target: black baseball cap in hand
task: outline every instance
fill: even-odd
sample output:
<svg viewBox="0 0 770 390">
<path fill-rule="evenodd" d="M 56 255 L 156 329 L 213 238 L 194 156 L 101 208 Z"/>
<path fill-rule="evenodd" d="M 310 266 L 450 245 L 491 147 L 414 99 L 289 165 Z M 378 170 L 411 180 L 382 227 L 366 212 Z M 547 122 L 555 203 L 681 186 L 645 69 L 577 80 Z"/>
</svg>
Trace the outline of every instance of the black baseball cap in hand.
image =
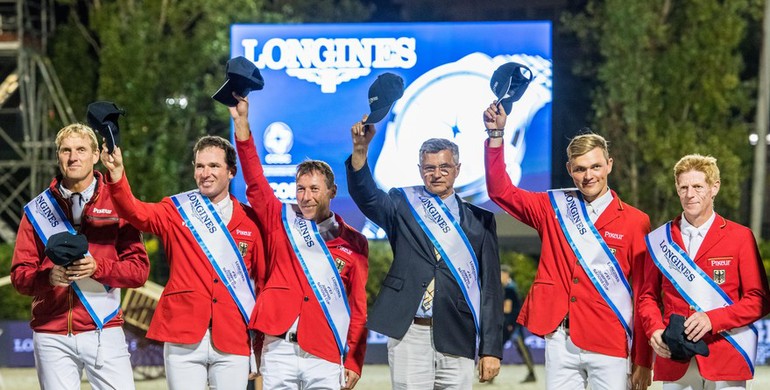
<svg viewBox="0 0 770 390">
<path fill-rule="evenodd" d="M 506 113 L 510 114 L 512 108 L 512 104 L 520 99 L 526 90 L 533 77 L 533 73 L 527 66 L 513 62 L 509 62 L 498 67 L 493 74 L 490 80 L 490 86 L 498 101 L 503 107 Z"/>
<path fill-rule="evenodd" d="M 73 234 L 69 232 L 61 232 L 53 235 L 49 238 L 46 244 L 45 251 L 46 256 L 52 260 L 54 264 L 66 267 L 75 261 L 84 258 L 88 250 L 88 242 L 86 236 L 82 234 Z"/>
<path fill-rule="evenodd" d="M 671 359 L 677 361 L 686 362 L 696 355 L 709 356 L 709 350 L 707 345 L 702 338 L 696 342 L 690 341 L 685 334 L 685 327 L 684 325 L 685 319 L 682 315 L 672 314 L 669 319 L 669 323 L 662 335 L 663 340 L 668 346 L 671 353 Z"/>
<path fill-rule="evenodd" d="M 229 60 L 226 65 L 226 79 L 224 83 L 212 97 L 214 99 L 230 107 L 236 106 L 238 102 L 233 96 L 233 91 L 237 96 L 246 97 L 250 92 L 263 89 L 264 85 L 264 81 L 258 69 L 253 62 L 242 56 L 238 56 Z"/>
<path fill-rule="evenodd" d="M 364 124 L 372 124 L 381 121 L 388 113 L 395 102 L 403 96 L 404 88 L 404 82 L 401 77 L 392 73 L 383 73 L 377 77 L 370 87 L 368 93 L 368 98 L 370 109 L 370 113 Z"/>
<path fill-rule="evenodd" d="M 112 153 L 115 146 L 120 144 L 118 120 L 120 115 L 124 115 L 125 111 L 117 107 L 115 103 L 107 101 L 97 101 L 88 105 L 87 112 L 87 120 L 90 126 L 95 130 L 106 140 L 108 153 Z"/>
</svg>

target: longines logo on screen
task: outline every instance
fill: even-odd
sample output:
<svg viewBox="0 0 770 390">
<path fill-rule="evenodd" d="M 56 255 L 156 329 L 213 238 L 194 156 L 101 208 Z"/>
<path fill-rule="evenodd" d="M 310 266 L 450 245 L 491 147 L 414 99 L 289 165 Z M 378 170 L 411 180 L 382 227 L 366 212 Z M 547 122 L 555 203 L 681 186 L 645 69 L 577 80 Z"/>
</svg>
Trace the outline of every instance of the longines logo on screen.
<svg viewBox="0 0 770 390">
<path fill-rule="evenodd" d="M 286 73 L 290 76 L 320 85 L 322 93 L 334 93 L 340 84 L 369 74 L 372 68 L 399 68 L 408 69 L 413 67 L 417 61 L 415 38 L 401 37 L 397 38 L 317 38 L 292 39 L 270 38 L 260 48 L 258 39 L 241 39 L 244 52 L 244 56 L 255 63 L 258 68 L 263 69 L 268 68 L 274 70 L 286 69 Z"/>
</svg>

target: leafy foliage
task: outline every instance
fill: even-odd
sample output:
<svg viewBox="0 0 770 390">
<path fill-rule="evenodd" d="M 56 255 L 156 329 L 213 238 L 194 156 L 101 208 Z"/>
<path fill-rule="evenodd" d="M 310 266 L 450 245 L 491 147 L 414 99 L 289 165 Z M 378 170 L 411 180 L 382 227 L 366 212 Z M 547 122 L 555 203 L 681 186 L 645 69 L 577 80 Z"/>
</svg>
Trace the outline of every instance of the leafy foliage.
<svg viewBox="0 0 770 390">
<path fill-rule="evenodd" d="M 31 318 L 31 309 L 32 297 L 19 294 L 11 285 L 0 287 L 0 320 L 19 320 L 17 319 L 27 320 Z M 4 243 L 0 245 L 0 278 L 10 274 L 13 251 L 15 243 Z"/>
</svg>

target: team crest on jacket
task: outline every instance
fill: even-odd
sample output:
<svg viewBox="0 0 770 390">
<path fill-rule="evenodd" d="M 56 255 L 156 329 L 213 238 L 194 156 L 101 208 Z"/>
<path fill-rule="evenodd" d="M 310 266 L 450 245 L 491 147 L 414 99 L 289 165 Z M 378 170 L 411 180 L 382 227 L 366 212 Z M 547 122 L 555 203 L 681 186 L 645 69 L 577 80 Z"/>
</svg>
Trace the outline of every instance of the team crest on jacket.
<svg viewBox="0 0 770 390">
<path fill-rule="evenodd" d="M 715 269 L 713 272 L 713 280 L 718 284 L 722 284 L 725 282 L 726 278 L 726 271 L 723 269 Z"/>
<path fill-rule="evenodd" d="M 615 255 L 617 250 L 614 248 L 611 247 L 609 248 L 612 254 Z"/>
<path fill-rule="evenodd" d="M 248 247 L 248 243 L 244 242 L 239 242 L 238 244 L 238 248 L 241 255 L 241 256 L 245 258 L 247 253 Z"/>
<path fill-rule="evenodd" d="M 335 258 L 335 262 L 338 272 L 342 273 L 341 272 L 345 265 L 345 261 L 339 258 Z"/>
</svg>

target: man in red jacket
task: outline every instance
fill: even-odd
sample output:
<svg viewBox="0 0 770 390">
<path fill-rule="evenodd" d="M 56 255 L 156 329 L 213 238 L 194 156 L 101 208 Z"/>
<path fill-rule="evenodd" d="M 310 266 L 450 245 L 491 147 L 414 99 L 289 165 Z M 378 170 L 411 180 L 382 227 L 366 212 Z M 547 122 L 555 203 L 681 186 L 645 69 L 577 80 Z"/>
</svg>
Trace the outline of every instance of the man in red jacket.
<svg viewBox="0 0 770 390">
<path fill-rule="evenodd" d="M 296 181 L 297 205 L 281 203 L 266 179 L 252 138 L 248 120 L 248 102 L 244 97 L 235 96 L 239 103 L 230 109 L 235 125 L 238 154 L 240 159 L 250 204 L 259 205 L 255 210 L 267 244 L 268 264 L 265 286 L 258 298 L 251 327 L 264 334 L 260 368 L 265 389 L 352 389 L 360 376 L 366 348 L 366 284 L 368 276 L 368 244 L 364 236 L 345 223 L 341 217 L 330 210 L 330 202 L 337 192 L 333 173 L 326 162 L 315 160 L 304 161 L 297 166 Z"/>
<path fill-rule="evenodd" d="M 125 174 L 120 147 L 115 149 L 112 154 L 102 151 L 102 163 L 109 169 L 109 187 L 119 214 L 140 230 L 150 232 L 161 238 L 170 268 L 170 278 L 159 301 L 147 334 L 148 338 L 164 342 L 164 359 L 169 389 L 199 389 L 207 385 L 221 389 L 242 389 L 246 387 L 250 369 L 251 344 L 247 327 L 264 271 L 263 245 L 252 209 L 240 203 L 229 193 L 228 187 L 237 170 L 235 150 L 228 140 L 215 136 L 204 136 L 194 146 L 194 175 L 198 189 L 164 198 L 160 203 L 146 203 L 134 198 Z"/>
<path fill-rule="evenodd" d="M 83 124 L 73 124 L 60 129 L 55 141 L 60 172 L 47 189 L 27 205 L 18 232 L 11 268 L 11 281 L 20 293 L 33 296 L 32 322 L 35 362 L 41 389 L 79 389 L 83 368 L 93 388 L 134 389 L 133 376 L 125 337 L 121 327 L 123 320 L 120 308 L 120 288 L 142 287 L 149 274 L 149 261 L 138 230 L 119 218 L 110 195 L 105 189 L 103 176 L 93 168 L 99 159 L 98 142 L 93 130 Z M 85 235 L 88 242 L 88 254 L 66 266 L 56 265 L 45 254 L 46 243 L 52 235 L 68 231 Z"/>
<path fill-rule="evenodd" d="M 601 136 L 594 134 L 577 135 L 567 147 L 568 160 L 566 167 L 577 189 L 553 190 L 546 193 L 534 193 L 517 188 L 506 173 L 502 143 L 507 114 L 500 105 L 493 103 L 484 111 L 484 121 L 489 137 L 485 150 L 487 187 L 490 198 L 513 217 L 537 230 L 542 240 L 540 261 L 535 279 L 522 307 L 518 321 L 533 333 L 546 338 L 546 389 L 583 389 L 588 382 L 593 389 L 626 389 L 629 371 L 627 358 L 631 355 L 635 364 L 632 377 L 633 388 L 647 388 L 650 382 L 649 357 L 652 352 L 640 332 L 632 332 L 635 321 L 632 296 L 641 283 L 634 283 L 631 290 L 631 276 L 641 273 L 645 253 L 644 236 L 649 230 L 650 223 L 647 215 L 625 203 L 608 186 L 608 176 L 612 170 L 613 159 L 609 157 L 607 143 Z"/>
<path fill-rule="evenodd" d="M 767 279 L 754 236 L 749 229 L 726 219 L 714 212 L 713 205 L 720 188 L 720 174 L 715 158 L 695 154 L 682 157 L 674 168 L 675 184 L 683 210 L 682 215 L 653 231 L 647 238 L 648 252 L 644 275 L 644 281 L 638 300 L 638 311 L 643 327 L 643 331 L 657 355 L 654 368 L 654 379 L 664 381 L 663 390 L 691 389 L 745 389 L 746 381 L 753 378 L 757 344 L 757 331 L 752 324 L 770 312 L 770 302 Z M 696 355 L 694 359 L 681 356 L 672 356 L 672 351 L 663 339 L 663 333 L 673 313 L 685 317 L 684 329 L 687 339 L 693 342 L 704 341 L 709 351 L 708 356 Z"/>
</svg>

